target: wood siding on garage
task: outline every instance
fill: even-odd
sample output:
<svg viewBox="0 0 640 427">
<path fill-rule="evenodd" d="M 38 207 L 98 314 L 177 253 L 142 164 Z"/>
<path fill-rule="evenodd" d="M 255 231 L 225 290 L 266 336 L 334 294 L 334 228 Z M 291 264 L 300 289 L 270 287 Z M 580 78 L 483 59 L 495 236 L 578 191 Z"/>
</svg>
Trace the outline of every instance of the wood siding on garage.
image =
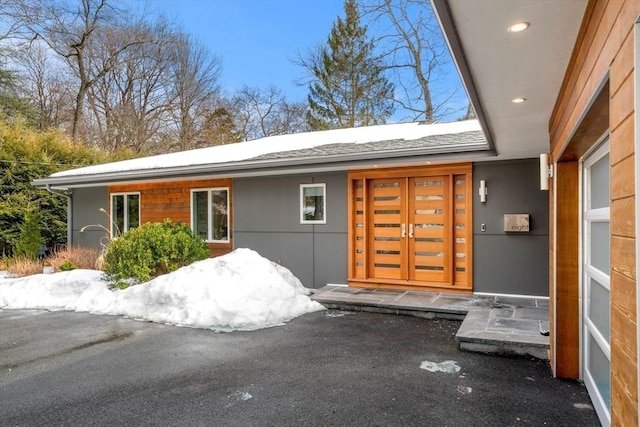
<svg viewBox="0 0 640 427">
<path fill-rule="evenodd" d="M 612 384 L 611 403 L 612 425 L 638 425 L 638 409 L 637 334 L 635 227 L 634 131 L 634 24 L 640 12 L 640 0 L 591 0 L 588 5 L 585 16 L 550 123 L 551 158 L 556 162 L 576 162 L 596 140 L 591 136 L 584 136 L 591 131 L 602 134 L 602 119 L 606 119 L 605 127 L 610 131 L 611 227 L 611 378 Z M 579 169 L 563 166 L 556 177 L 558 189 L 555 202 L 555 233 L 559 233 L 557 245 L 552 256 L 551 268 L 555 268 L 555 289 L 551 289 L 551 295 L 557 295 L 554 304 L 556 330 L 553 336 L 552 364 L 558 376 L 575 376 L 579 366 L 579 354 L 574 348 L 578 340 L 580 318 L 576 312 L 579 282 L 577 273 L 570 276 L 569 280 L 562 280 L 567 269 L 578 268 L 574 250 L 562 251 L 562 223 L 578 223 L 578 206 L 562 207 L 562 190 L 578 178 L 566 174 L 577 174 Z M 578 245 L 577 231 L 574 244 L 572 235 L 565 236 L 571 245 Z"/>
<path fill-rule="evenodd" d="M 233 248 L 233 212 L 232 179 L 214 179 L 210 180 L 179 181 L 144 183 L 108 186 L 109 200 L 112 193 L 140 192 L 140 215 L 141 225 L 150 222 L 161 222 L 168 217 L 174 222 L 181 222 L 191 225 L 191 190 L 224 187 L 229 188 L 229 243 L 208 243 L 212 256 L 218 256 L 231 252 Z"/>
</svg>

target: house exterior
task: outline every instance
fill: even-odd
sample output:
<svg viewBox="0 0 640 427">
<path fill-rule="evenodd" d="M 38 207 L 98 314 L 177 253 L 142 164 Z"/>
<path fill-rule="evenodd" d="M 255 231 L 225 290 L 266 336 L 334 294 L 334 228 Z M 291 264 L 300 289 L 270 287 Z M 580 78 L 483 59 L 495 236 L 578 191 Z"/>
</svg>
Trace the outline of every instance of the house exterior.
<svg viewBox="0 0 640 427">
<path fill-rule="evenodd" d="M 103 165 L 64 172 L 33 182 L 37 187 L 70 190 L 70 243 L 97 246 L 104 233 L 97 230 L 79 233 L 86 224 L 111 225 L 99 208 L 104 208 L 121 230 L 167 217 L 188 223 L 209 242 L 214 255 L 247 246 L 291 269 L 308 288 L 329 284 L 550 297 L 550 362 L 554 376 L 583 379 L 603 425 L 638 425 L 639 331 L 637 318 L 638 210 L 637 110 L 639 78 L 635 72 L 640 56 L 640 0 L 432 0 L 433 6 L 479 121 L 437 125 L 407 124 L 281 136 L 227 146 Z M 508 29 L 509 25 L 525 20 L 528 26 L 523 32 Z"/>
<path fill-rule="evenodd" d="M 498 158 L 504 146 L 536 147 L 542 153 L 548 153 L 552 177 L 549 182 L 550 242 L 548 255 L 551 335 L 551 368 L 558 377 L 583 378 L 603 425 L 638 426 L 638 300 L 636 268 L 638 261 L 638 155 L 638 63 L 640 56 L 640 0 L 540 1 L 523 0 L 501 1 L 431 0 L 486 135 L 496 148 Z M 525 31 L 516 32 L 507 28 L 519 21 L 530 25 Z M 517 98 L 526 102 L 512 103 Z"/>
<path fill-rule="evenodd" d="M 37 187 L 69 191 L 69 244 L 97 247 L 106 240 L 105 228 L 114 236 L 146 222 L 162 221 L 166 218 L 186 223 L 208 243 L 213 257 L 246 246 L 291 269 L 305 286 L 316 288 L 331 284 L 402 289 L 436 289 L 454 292 L 547 296 L 548 208 L 547 193 L 539 189 L 537 158 L 494 161 L 493 151 L 476 120 L 462 122 L 437 124 L 406 123 L 278 136 L 253 141 L 87 167 L 61 172 L 34 182 Z M 524 232 L 504 231 L 504 214 L 527 214 L 531 226 Z M 477 196 L 480 180 L 490 189 L 485 203 Z"/>
</svg>

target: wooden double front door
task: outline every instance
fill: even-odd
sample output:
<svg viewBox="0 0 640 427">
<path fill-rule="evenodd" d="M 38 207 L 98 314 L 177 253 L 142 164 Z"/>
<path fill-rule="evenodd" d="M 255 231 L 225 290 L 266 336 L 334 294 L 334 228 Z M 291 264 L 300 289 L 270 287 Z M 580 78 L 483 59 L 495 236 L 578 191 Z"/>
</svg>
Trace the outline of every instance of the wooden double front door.
<svg viewBox="0 0 640 427">
<path fill-rule="evenodd" d="M 462 290 L 471 290 L 471 166 L 457 165 L 453 167 L 359 172 L 350 174 L 350 283 L 359 286 L 429 287 Z"/>
</svg>

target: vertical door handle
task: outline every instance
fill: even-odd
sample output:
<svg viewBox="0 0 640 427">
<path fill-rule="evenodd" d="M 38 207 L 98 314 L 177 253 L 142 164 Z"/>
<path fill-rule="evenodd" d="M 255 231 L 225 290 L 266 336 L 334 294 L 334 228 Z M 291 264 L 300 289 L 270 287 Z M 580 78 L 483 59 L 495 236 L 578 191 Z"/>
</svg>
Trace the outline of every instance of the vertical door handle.
<svg viewBox="0 0 640 427">
<path fill-rule="evenodd" d="M 414 237 L 414 233 L 413 231 L 414 227 L 413 224 L 409 224 L 409 238 L 413 238 Z"/>
<path fill-rule="evenodd" d="M 406 227 L 404 223 L 402 223 L 401 226 L 401 237 L 404 238 L 406 237 Z"/>
</svg>

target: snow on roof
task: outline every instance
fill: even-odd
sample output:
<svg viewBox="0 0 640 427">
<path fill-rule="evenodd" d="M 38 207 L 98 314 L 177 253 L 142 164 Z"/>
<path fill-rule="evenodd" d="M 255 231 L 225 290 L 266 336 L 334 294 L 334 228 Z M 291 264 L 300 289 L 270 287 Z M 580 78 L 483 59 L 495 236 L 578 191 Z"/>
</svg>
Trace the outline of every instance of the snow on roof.
<svg viewBox="0 0 640 427">
<path fill-rule="evenodd" d="M 250 141 L 146 157 L 73 169 L 52 174 L 50 178 L 55 178 L 146 170 L 232 163 L 290 151 L 307 150 L 324 145 L 347 144 L 363 144 L 382 141 L 415 140 L 431 136 L 463 133 L 482 130 L 477 119 L 457 122 L 434 124 L 427 124 L 416 122 L 330 130 L 273 136 Z"/>
</svg>

